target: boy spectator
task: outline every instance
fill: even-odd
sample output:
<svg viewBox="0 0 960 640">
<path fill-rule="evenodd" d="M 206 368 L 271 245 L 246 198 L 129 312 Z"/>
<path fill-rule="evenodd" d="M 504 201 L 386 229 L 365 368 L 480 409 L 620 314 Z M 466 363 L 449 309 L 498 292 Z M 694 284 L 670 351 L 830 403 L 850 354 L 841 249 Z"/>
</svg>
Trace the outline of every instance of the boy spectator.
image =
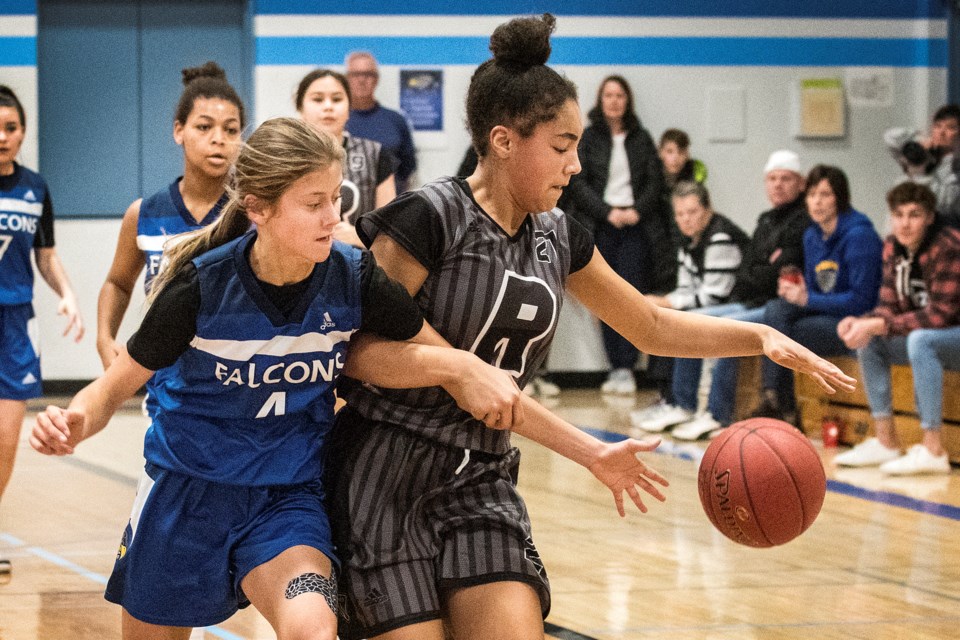
<svg viewBox="0 0 960 640">
<path fill-rule="evenodd" d="M 699 160 L 691 158 L 689 153 L 690 139 L 687 133 L 679 129 L 672 128 L 665 131 L 661 136 L 658 148 L 658 153 L 664 168 L 664 176 L 668 189 L 672 189 L 679 181 L 692 181 L 703 184 L 707 178 L 707 167 Z"/>
<path fill-rule="evenodd" d="M 935 216 L 935 196 L 927 187 L 907 182 L 897 186 L 887 194 L 893 234 L 886 239 L 883 251 L 883 277 L 878 306 L 865 316 L 844 318 L 837 327 L 838 335 L 848 347 L 857 351 L 876 435 L 834 458 L 837 465 L 859 467 L 880 465 L 880 472 L 895 475 L 950 472 L 949 460 L 941 442 L 943 383 L 943 368 L 960 369 L 960 232 L 940 223 Z M 893 420 L 890 365 L 908 363 L 912 369 L 915 401 L 923 430 L 923 442 L 912 447 L 903 455 Z"/>
</svg>

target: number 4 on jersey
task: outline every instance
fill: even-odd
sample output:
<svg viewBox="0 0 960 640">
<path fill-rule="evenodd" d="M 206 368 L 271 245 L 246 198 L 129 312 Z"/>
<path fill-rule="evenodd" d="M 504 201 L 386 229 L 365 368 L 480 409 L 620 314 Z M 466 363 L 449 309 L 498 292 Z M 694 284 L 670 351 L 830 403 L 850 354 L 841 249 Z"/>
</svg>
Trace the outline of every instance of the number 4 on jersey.
<svg viewBox="0 0 960 640">
<path fill-rule="evenodd" d="M 280 391 L 271 393 L 255 417 L 258 419 L 266 417 L 272 414 L 276 416 L 285 416 L 286 392 Z"/>
</svg>

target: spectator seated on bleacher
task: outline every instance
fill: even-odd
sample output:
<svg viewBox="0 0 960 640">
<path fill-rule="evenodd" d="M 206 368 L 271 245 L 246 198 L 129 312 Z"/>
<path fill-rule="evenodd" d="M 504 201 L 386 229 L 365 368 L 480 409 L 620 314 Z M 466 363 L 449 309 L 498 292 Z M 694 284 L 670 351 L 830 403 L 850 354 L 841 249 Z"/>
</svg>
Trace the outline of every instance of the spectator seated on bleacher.
<svg viewBox="0 0 960 640">
<path fill-rule="evenodd" d="M 803 196 L 804 181 L 798 155 L 790 150 L 778 150 L 771 154 L 764 168 L 765 192 L 772 208 L 760 214 L 754 233 L 745 249 L 729 303 L 696 308 L 692 311 L 715 316 L 760 323 L 767 302 L 777 297 L 777 284 L 780 271 L 791 266 L 798 270 L 802 263 L 802 240 L 804 232 L 810 223 Z M 673 405 L 659 404 L 647 409 L 632 412 L 631 421 L 636 428 L 657 433 L 673 427 L 671 434 L 675 439 L 694 440 L 711 434 L 733 422 L 738 374 L 739 358 L 718 359 L 713 371 L 706 412 L 696 415 L 703 360 L 694 358 L 677 358 L 674 363 L 672 383 Z"/>
<path fill-rule="evenodd" d="M 882 242 L 868 217 L 851 207 L 847 176 L 837 167 L 818 165 L 808 174 L 806 198 L 807 211 L 813 223 L 805 231 L 803 239 L 804 265 L 803 277 L 793 281 L 782 277 L 778 282 L 778 298 L 765 305 L 763 323 L 775 328 L 823 357 L 847 354 L 849 350 L 837 334 L 837 324 L 846 316 L 866 313 L 876 305 L 881 279 Z M 761 367 L 762 396 L 760 405 L 752 414 L 758 417 L 771 417 L 797 423 L 792 373 L 764 357 Z"/>
<path fill-rule="evenodd" d="M 664 296 L 647 295 L 648 299 L 661 307 L 707 313 L 728 305 L 749 239 L 745 232 L 726 217 L 712 210 L 708 190 L 701 184 L 690 181 L 678 183 L 672 192 L 672 204 L 677 225 L 682 237 L 682 242 L 677 254 L 678 275 L 676 288 Z M 691 418 L 681 407 L 662 402 L 632 414 L 631 420 L 641 428 L 653 431 L 662 431 L 665 427 L 649 427 L 662 423 L 666 417 L 669 425 Z M 668 415 L 684 414 L 674 422 L 669 422 Z"/>
<path fill-rule="evenodd" d="M 960 370 L 960 233 L 936 220 L 936 196 L 925 186 L 907 182 L 896 187 L 887 194 L 892 232 L 883 247 L 883 276 L 878 306 L 862 317 L 847 316 L 838 324 L 838 335 L 850 349 L 856 349 L 876 435 L 834 458 L 837 465 L 859 467 L 879 465 L 882 473 L 896 475 L 950 472 L 950 463 L 941 439 L 944 368 Z M 923 443 L 912 446 L 903 456 L 894 423 L 892 405 L 891 365 L 908 363 L 912 370 L 915 402 L 923 431 Z"/>
</svg>

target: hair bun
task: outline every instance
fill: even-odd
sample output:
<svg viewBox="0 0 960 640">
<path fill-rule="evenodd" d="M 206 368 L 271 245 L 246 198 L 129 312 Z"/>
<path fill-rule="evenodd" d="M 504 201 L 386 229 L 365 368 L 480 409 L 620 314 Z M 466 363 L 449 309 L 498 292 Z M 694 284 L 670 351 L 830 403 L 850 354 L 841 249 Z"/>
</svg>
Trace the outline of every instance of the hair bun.
<svg viewBox="0 0 960 640">
<path fill-rule="evenodd" d="M 524 68 L 546 64 L 551 52 L 550 37 L 555 28 L 556 20 L 553 15 L 546 13 L 541 16 L 517 18 L 497 27 L 491 37 L 489 47 L 497 63 L 517 66 Z"/>
<path fill-rule="evenodd" d="M 184 86 L 189 85 L 189 83 L 199 78 L 207 77 L 220 79 L 226 81 L 226 73 L 215 61 L 209 61 L 201 66 L 197 67 L 186 68 L 182 70 L 182 81 Z"/>
</svg>

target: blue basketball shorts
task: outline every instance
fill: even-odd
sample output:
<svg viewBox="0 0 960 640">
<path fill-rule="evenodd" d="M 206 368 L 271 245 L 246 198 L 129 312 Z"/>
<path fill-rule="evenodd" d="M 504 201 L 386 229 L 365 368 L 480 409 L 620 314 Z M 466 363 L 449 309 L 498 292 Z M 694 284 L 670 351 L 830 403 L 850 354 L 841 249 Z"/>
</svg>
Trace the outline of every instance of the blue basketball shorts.
<svg viewBox="0 0 960 640">
<path fill-rule="evenodd" d="M 39 348 L 39 330 L 32 306 L 30 303 L 17 305 L 0 305 L 0 399 L 17 400 L 28 400 L 42 395 Z"/>
<path fill-rule="evenodd" d="M 246 574 L 293 546 L 306 545 L 320 550 L 336 565 L 321 481 L 289 486 L 251 487 L 215 483 L 159 468 L 148 463 L 138 488 L 136 499 L 105 594 L 106 600 L 120 605 L 139 621 L 166 626 L 204 627 L 222 622 L 249 603 L 240 586 Z"/>
</svg>

